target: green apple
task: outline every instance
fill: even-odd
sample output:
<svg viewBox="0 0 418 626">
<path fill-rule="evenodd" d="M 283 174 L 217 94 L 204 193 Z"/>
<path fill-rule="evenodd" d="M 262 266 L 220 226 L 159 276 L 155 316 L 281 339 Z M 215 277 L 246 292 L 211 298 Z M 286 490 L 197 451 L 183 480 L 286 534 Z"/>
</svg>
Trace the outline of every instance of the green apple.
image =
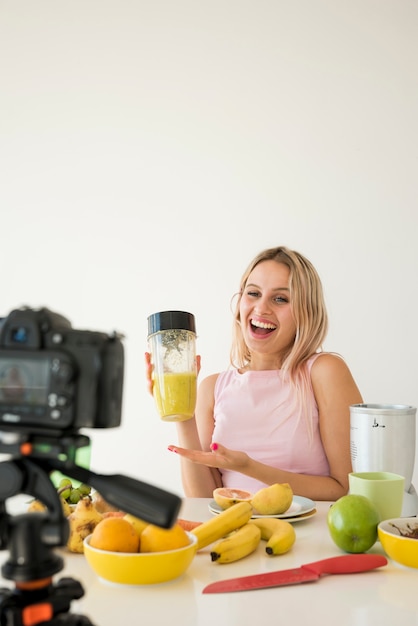
<svg viewBox="0 0 418 626">
<path fill-rule="evenodd" d="M 373 546 L 377 539 L 377 527 L 380 521 L 380 517 L 377 508 L 369 499 L 364 496 L 351 494 L 342 497 L 330 506 L 327 517 L 327 522 L 330 534 L 335 544 L 343 550 L 349 553 L 361 553 L 366 551 Z"/>
</svg>

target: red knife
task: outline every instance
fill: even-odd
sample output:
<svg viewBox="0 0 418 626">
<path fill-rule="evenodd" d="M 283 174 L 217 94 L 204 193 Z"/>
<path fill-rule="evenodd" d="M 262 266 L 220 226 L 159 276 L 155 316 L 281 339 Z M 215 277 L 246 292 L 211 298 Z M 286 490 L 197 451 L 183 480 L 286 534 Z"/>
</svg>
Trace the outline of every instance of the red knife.
<svg viewBox="0 0 418 626">
<path fill-rule="evenodd" d="M 386 565 L 388 560 L 383 556 L 361 553 L 334 557 L 306 564 L 298 568 L 283 570 L 223 580 L 210 584 L 203 589 L 204 594 L 242 591 L 303 583 L 315 581 L 325 574 L 344 574 L 364 572 Z"/>
</svg>

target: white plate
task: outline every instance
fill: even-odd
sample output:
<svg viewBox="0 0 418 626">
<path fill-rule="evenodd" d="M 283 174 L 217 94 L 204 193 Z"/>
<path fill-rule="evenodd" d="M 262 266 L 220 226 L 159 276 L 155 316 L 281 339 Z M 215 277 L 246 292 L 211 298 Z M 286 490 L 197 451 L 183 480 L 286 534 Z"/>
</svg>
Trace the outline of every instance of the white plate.
<svg viewBox="0 0 418 626">
<path fill-rule="evenodd" d="M 310 517 L 316 513 L 316 506 L 315 502 L 307 498 L 299 496 L 294 496 L 292 504 L 283 514 L 273 515 L 264 515 L 254 514 L 251 518 L 275 517 L 274 518 L 286 519 L 288 521 L 299 521 L 308 517 Z M 214 514 L 220 514 L 223 510 L 214 500 L 210 501 L 208 506 L 210 511 Z"/>
</svg>

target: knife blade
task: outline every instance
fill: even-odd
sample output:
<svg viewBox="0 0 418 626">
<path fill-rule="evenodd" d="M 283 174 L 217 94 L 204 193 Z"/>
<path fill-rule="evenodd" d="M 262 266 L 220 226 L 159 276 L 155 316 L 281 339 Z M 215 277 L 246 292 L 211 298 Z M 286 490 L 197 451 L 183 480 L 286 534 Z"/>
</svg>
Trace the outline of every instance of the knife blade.
<svg viewBox="0 0 418 626">
<path fill-rule="evenodd" d="M 306 564 L 296 568 L 234 578 L 218 581 L 208 585 L 202 590 L 203 594 L 243 591 L 317 581 L 322 575 L 359 573 L 381 567 L 387 564 L 387 560 L 384 556 L 364 553 L 333 557 Z"/>
</svg>

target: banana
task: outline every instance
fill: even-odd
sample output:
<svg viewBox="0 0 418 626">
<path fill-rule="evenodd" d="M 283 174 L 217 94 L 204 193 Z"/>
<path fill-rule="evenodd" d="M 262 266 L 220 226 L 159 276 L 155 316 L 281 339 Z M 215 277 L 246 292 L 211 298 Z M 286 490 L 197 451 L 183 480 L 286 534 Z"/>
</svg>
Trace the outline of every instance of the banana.
<svg viewBox="0 0 418 626">
<path fill-rule="evenodd" d="M 191 532 L 198 537 L 197 551 L 224 537 L 231 532 L 238 529 L 249 521 L 252 515 L 253 511 L 251 504 L 245 501 L 235 504 L 227 509 L 196 527 Z"/>
<path fill-rule="evenodd" d="M 31 501 L 28 507 L 28 512 L 45 512 L 48 508 L 40 501 L 35 499 Z M 72 510 L 68 502 L 62 498 L 60 498 L 64 516 L 67 517 L 71 514 Z"/>
<path fill-rule="evenodd" d="M 284 520 L 276 518 L 254 518 L 256 519 L 251 519 L 249 523 L 258 527 L 261 533 L 261 539 L 266 540 L 267 542 L 265 550 L 268 555 L 278 555 L 283 554 L 289 551 L 295 542 L 296 538 L 296 534 L 292 525 L 288 522 Z"/>
<path fill-rule="evenodd" d="M 261 537 L 261 530 L 255 525 L 247 523 L 245 525 L 234 531 L 229 535 L 214 545 L 211 551 L 211 560 L 220 563 L 228 563 L 236 561 L 248 555 L 254 551 L 260 543 Z"/>
<path fill-rule="evenodd" d="M 72 510 L 69 503 L 65 500 L 62 498 L 60 498 L 64 516 L 68 518 L 68 517 L 72 512 Z"/>
<path fill-rule="evenodd" d="M 284 525 L 284 520 L 276 518 L 270 517 L 263 518 L 255 518 L 250 520 L 250 523 L 257 526 L 261 532 L 261 539 L 268 541 L 274 533 L 279 531 L 283 527 L 287 528 L 289 524 L 287 521 Z"/>
<path fill-rule="evenodd" d="M 30 502 L 30 503 L 28 507 L 28 512 L 44 512 L 48 509 L 47 508 L 42 502 L 36 499 L 35 499 Z"/>
</svg>

